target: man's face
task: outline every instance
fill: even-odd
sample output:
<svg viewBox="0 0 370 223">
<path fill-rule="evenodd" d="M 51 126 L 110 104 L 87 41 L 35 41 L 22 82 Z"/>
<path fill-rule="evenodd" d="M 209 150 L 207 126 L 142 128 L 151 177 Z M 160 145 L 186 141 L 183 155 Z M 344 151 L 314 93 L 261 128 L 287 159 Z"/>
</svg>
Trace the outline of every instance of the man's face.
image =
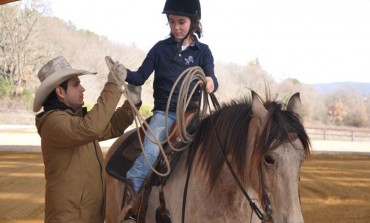
<svg viewBox="0 0 370 223">
<path fill-rule="evenodd" d="M 68 82 L 68 86 L 66 91 L 60 87 L 61 88 L 63 97 L 61 98 L 64 103 L 69 106 L 77 110 L 77 109 L 81 108 L 84 104 L 84 97 L 83 93 L 85 90 L 81 84 L 80 83 L 80 79 L 76 76 L 71 78 L 70 78 Z"/>
</svg>

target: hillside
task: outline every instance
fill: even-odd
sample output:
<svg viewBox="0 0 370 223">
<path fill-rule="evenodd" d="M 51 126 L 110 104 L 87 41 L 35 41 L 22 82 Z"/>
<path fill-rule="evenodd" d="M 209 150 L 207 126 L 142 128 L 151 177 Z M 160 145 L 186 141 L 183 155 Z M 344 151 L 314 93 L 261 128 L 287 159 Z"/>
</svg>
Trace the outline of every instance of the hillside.
<svg viewBox="0 0 370 223">
<path fill-rule="evenodd" d="M 315 84 L 313 85 L 315 89 L 321 93 L 326 94 L 330 94 L 342 89 L 346 89 L 353 92 L 363 96 L 367 96 L 370 95 L 370 83 L 356 82 L 333 82 L 331 83 Z"/>
</svg>

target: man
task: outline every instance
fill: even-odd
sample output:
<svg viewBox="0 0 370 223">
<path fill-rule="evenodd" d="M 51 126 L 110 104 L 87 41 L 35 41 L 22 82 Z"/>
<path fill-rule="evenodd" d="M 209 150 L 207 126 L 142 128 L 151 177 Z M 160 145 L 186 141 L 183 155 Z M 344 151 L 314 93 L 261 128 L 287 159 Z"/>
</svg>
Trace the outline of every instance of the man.
<svg viewBox="0 0 370 223">
<path fill-rule="evenodd" d="M 108 75 L 108 81 L 105 85 L 99 97 L 97 102 L 89 112 L 83 107 L 84 101 L 83 92 L 85 91 L 80 82 L 79 76 L 97 73 L 73 69 L 63 57 L 58 57 L 53 59 L 41 68 L 38 74 L 41 84 L 37 90 L 33 106 L 33 111 L 38 112 L 43 106 L 43 111 L 36 115 L 36 126 L 41 139 L 41 146 L 45 169 L 46 186 L 45 199 L 45 222 L 76 222 L 103 223 L 105 206 L 105 188 L 103 164 L 103 154 L 98 142 L 99 141 L 117 137 L 123 134 L 124 130 L 133 122 L 134 116 L 127 101 L 119 108 L 115 110 L 122 93 L 121 88 L 126 74 L 123 66 L 117 62 L 111 65 L 111 70 Z M 133 101 L 138 108 L 141 103 L 141 87 L 130 86 Z"/>
</svg>

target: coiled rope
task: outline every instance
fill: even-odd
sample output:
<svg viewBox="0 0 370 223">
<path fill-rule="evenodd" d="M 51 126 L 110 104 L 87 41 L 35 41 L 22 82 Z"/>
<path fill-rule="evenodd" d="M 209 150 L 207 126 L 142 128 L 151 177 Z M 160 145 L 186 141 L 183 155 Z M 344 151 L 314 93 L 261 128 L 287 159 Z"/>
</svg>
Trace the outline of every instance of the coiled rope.
<svg viewBox="0 0 370 223">
<path fill-rule="evenodd" d="M 201 95 L 202 99 L 199 111 L 199 117 L 202 118 L 207 114 L 207 109 L 209 108 L 208 95 L 205 89 L 206 80 L 204 72 L 199 66 L 191 67 L 182 72 L 174 84 L 171 90 L 167 104 L 166 111 L 166 117 L 168 117 L 169 107 L 171 99 L 175 89 L 179 82 L 183 79 L 179 92 L 178 100 L 176 108 L 176 123 L 179 130 L 179 137 L 181 141 L 187 145 L 193 141 L 193 134 L 191 134 L 186 130 L 187 125 L 185 117 L 186 110 L 191 100 L 193 95 L 199 86 L 203 86 Z M 179 152 L 184 150 L 187 146 L 180 148 L 175 148 L 169 140 L 173 133 L 170 135 L 168 134 L 167 123 L 167 118 L 166 121 L 166 131 L 168 143 L 172 150 Z"/>
</svg>

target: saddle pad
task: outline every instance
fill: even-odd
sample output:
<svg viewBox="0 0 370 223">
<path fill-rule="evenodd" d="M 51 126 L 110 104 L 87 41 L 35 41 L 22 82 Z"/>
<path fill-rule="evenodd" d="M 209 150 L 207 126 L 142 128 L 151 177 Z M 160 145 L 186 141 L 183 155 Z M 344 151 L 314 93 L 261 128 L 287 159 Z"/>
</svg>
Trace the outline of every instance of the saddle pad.
<svg viewBox="0 0 370 223">
<path fill-rule="evenodd" d="M 106 172 L 110 175 L 118 180 L 122 181 L 126 180 L 125 175 L 126 177 L 126 172 L 131 168 L 136 158 L 131 157 L 135 159 L 126 159 L 123 154 L 133 145 L 135 141 L 138 141 L 138 136 L 136 131 L 133 131 L 126 134 L 130 134 L 123 142 L 108 161 L 106 167 Z"/>
</svg>

